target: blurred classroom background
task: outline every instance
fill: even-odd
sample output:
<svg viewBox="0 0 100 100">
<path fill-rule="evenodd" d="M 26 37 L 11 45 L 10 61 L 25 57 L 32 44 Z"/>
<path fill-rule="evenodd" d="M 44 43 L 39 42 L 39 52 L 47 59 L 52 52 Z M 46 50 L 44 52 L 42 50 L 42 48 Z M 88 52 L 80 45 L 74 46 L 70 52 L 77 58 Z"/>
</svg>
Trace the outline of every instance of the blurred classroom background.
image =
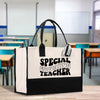
<svg viewBox="0 0 100 100">
<path fill-rule="evenodd" d="M 64 32 L 68 42 L 73 48 L 82 48 L 83 52 L 83 84 L 86 85 L 100 85 L 100 58 L 99 60 L 100 54 L 100 0 L 0 0 L 0 85 L 14 85 L 14 49 L 16 48 L 30 46 L 31 42 L 36 30 L 43 21 L 47 19 L 52 19 L 54 20 L 60 25 Z M 44 43 L 45 45 L 50 47 L 54 47 L 55 45 L 54 27 L 49 23 L 45 26 L 44 35 Z M 60 31 L 56 27 L 57 33 L 57 46 L 59 47 L 63 47 L 65 46 L 65 42 L 63 41 L 63 37 Z M 40 31 L 39 31 L 36 37 L 34 43 L 33 41 L 34 46 L 39 46 L 40 42 Z"/>
</svg>

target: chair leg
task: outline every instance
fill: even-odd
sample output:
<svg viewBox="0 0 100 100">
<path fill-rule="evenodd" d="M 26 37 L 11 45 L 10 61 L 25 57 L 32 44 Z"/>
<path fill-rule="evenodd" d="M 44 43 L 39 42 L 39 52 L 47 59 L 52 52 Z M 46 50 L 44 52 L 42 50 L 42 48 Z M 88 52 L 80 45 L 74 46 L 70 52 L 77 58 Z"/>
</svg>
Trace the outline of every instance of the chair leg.
<svg viewBox="0 0 100 100">
<path fill-rule="evenodd" d="M 2 80 L 2 84 L 4 87 L 4 73 L 3 71 Z"/>
<path fill-rule="evenodd" d="M 85 68 L 86 58 L 84 56 L 84 74 L 85 72 Z"/>
<path fill-rule="evenodd" d="M 88 57 L 88 66 L 90 66 L 90 57 Z"/>
<path fill-rule="evenodd" d="M 12 70 L 13 66 L 12 68 L 13 64 L 13 59 L 11 59 L 11 85 L 13 85 L 13 72 Z"/>
<path fill-rule="evenodd" d="M 12 69 L 12 65 L 11 67 L 11 85 L 13 85 L 13 76 Z"/>
<path fill-rule="evenodd" d="M 87 62 L 89 63 L 89 58 L 87 58 Z"/>
<path fill-rule="evenodd" d="M 94 65 L 94 58 L 92 58 L 93 60 L 93 67 Z"/>
<path fill-rule="evenodd" d="M 6 74 L 7 76 L 7 71 L 5 71 L 5 85 L 7 85 L 7 81 Z"/>
<path fill-rule="evenodd" d="M 8 80 L 7 71 L 5 75 L 6 77 L 6 85 L 8 85 Z"/>
<path fill-rule="evenodd" d="M 96 67 L 97 65 L 97 57 L 96 59 Z"/>
</svg>

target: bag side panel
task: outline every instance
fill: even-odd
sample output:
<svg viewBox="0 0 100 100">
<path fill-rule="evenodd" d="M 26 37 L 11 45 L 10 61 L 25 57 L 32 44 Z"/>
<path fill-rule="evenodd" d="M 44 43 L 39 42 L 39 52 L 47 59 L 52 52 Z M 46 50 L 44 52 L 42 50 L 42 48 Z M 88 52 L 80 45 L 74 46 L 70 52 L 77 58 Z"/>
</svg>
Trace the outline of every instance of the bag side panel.
<svg viewBox="0 0 100 100">
<path fill-rule="evenodd" d="M 26 88 L 27 84 L 27 69 L 26 65 L 27 67 L 26 54 L 26 48 L 17 48 L 16 51 L 16 92 L 25 93 L 26 95 L 27 91 L 27 86 Z"/>
</svg>

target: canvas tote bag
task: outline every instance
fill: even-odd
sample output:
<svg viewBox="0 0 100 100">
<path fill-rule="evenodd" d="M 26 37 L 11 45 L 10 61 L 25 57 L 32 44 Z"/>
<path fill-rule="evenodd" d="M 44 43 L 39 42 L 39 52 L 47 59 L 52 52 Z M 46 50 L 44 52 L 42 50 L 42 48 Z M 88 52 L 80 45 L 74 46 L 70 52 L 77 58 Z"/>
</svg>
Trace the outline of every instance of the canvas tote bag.
<svg viewBox="0 0 100 100">
<path fill-rule="evenodd" d="M 49 21 L 54 25 L 59 27 L 64 37 L 65 42 L 67 43 L 67 41 L 63 32 L 59 25 L 54 21 L 52 20 L 45 20 L 40 26 L 41 30 L 40 37 L 41 43 L 39 47 L 34 47 L 31 43 L 31 46 L 30 47 L 20 48 L 15 49 L 15 61 L 14 65 L 15 71 L 15 92 L 18 93 L 29 95 L 37 94 L 41 94 L 58 93 L 73 92 L 82 91 L 82 54 L 81 49 L 76 48 L 72 48 L 72 52 L 70 56 L 69 57 L 67 56 L 62 55 L 62 51 L 64 50 L 64 47 L 45 47 L 43 43 L 43 37 L 44 27 L 46 23 L 47 22 Z M 32 44 L 36 35 L 39 29 L 37 29 L 37 30 L 33 38 Z M 56 42 L 57 36 L 56 31 L 55 32 L 56 39 L 55 40 Z"/>
</svg>

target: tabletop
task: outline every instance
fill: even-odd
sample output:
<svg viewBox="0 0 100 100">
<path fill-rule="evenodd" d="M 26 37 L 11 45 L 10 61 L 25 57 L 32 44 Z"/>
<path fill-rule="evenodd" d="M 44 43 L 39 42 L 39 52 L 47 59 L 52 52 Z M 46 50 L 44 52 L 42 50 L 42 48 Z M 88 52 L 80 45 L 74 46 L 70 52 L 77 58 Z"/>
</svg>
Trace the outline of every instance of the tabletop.
<svg viewBox="0 0 100 100">
<path fill-rule="evenodd" d="M 24 38 L 12 37 L 0 37 L 0 39 L 10 39 L 19 40 L 17 39 L 22 40 L 29 40 L 29 38 Z"/>
<path fill-rule="evenodd" d="M 100 48 L 85 48 L 86 51 L 96 53 L 100 53 Z"/>
<path fill-rule="evenodd" d="M 0 41 L 1 44 L 8 44 L 6 43 L 14 44 L 12 43 L 17 44 L 24 44 L 24 42 L 22 41 Z"/>
<path fill-rule="evenodd" d="M 13 56 L 14 55 L 0 55 L 0 60 L 3 61 L 10 61 Z"/>
<path fill-rule="evenodd" d="M 35 95 L 27 96 L 15 93 L 14 92 L 14 87 L 12 86 L 6 86 L 4 87 L 0 87 L 0 100 L 100 100 L 100 86 L 83 86 L 83 92 L 79 92 L 67 93 L 51 94 L 47 95 L 48 94 L 44 95 Z"/>
<path fill-rule="evenodd" d="M 18 40 L 18 39 L 21 40 L 29 40 L 29 38 L 14 38 Z"/>
<path fill-rule="evenodd" d="M 77 42 L 73 43 L 69 43 L 70 45 L 74 45 L 75 46 L 77 44 L 87 44 L 95 46 L 99 45 L 100 43 L 96 43 L 86 42 Z"/>
<path fill-rule="evenodd" d="M 16 47 L 8 46 L 0 46 L 0 50 L 14 50 L 16 48 L 20 48 L 20 46 L 18 47 L 14 46 Z"/>
</svg>

